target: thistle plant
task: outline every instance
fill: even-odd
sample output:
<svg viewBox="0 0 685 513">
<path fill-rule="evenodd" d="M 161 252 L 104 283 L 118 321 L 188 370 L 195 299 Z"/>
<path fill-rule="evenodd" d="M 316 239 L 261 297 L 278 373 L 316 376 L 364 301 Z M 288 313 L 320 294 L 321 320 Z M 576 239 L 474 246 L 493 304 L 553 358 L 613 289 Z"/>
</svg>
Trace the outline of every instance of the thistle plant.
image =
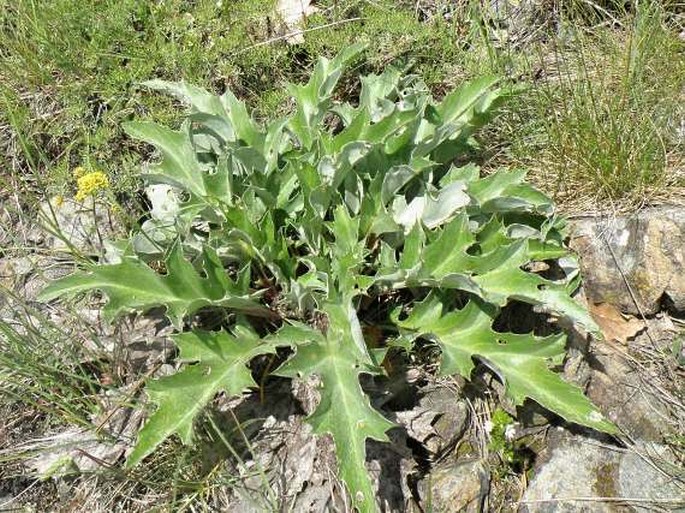
<svg viewBox="0 0 685 513">
<path fill-rule="evenodd" d="M 320 58 L 307 84 L 288 87 L 297 107 L 289 115 L 260 126 L 230 90 L 219 96 L 188 84 L 150 81 L 145 86 L 177 96 L 191 107 L 179 131 L 148 122 L 130 122 L 124 126 L 129 136 L 154 145 L 160 157 L 142 175 L 147 183 L 165 186 L 167 193 L 153 201 L 151 216 L 130 239 L 118 242 L 119 255 L 107 264 L 93 265 L 52 283 L 42 293 L 43 300 L 95 290 L 108 296 L 104 312 L 109 318 L 162 306 L 178 331 L 175 340 L 183 367 L 175 374 L 148 382 L 147 395 L 156 408 L 141 431 L 126 464 L 136 466 L 169 436 L 178 436 L 185 444 L 193 441 L 195 419 L 219 392 L 236 396 L 256 386 L 249 367 L 252 359 L 267 354 L 287 355 L 272 374 L 288 377 L 317 375 L 321 383 L 321 402 L 308 420 L 316 433 L 333 435 L 341 478 L 355 507 L 362 512 L 378 511 L 371 481 L 365 467 L 367 438 L 385 442 L 392 423 L 373 407 L 360 384 L 360 374 L 383 375 L 383 360 L 392 352 L 413 351 L 418 339 L 432 341 L 441 351 L 440 375 L 459 374 L 469 379 L 477 361 L 491 368 L 503 381 L 507 395 L 518 405 L 529 398 L 569 421 L 611 433 L 615 429 L 577 389 L 552 371 L 565 357 L 565 333 L 547 336 L 502 332 L 492 327 L 503 307 L 515 300 L 593 333 L 598 330 L 587 311 L 570 296 L 580 284 L 576 265 L 563 244 L 563 225 L 548 197 L 524 182 L 524 171 L 499 172 L 482 179 L 476 165 L 455 166 L 455 159 L 469 154 L 475 131 L 489 120 L 508 92 L 494 77 L 482 77 L 464 84 L 437 103 L 418 76 L 403 76 L 395 69 L 363 77 L 357 105 L 334 101 L 333 92 L 346 66 L 364 49 L 359 45 L 347 48 L 332 60 Z M 205 307 L 222 311 L 223 326 L 208 331 L 197 328 L 192 316 Z M 561 263 L 568 271 L 554 281 L 528 270 L 533 262 Z M 381 328 L 381 344 L 367 344 L 361 326 L 373 322 Z"/>
</svg>

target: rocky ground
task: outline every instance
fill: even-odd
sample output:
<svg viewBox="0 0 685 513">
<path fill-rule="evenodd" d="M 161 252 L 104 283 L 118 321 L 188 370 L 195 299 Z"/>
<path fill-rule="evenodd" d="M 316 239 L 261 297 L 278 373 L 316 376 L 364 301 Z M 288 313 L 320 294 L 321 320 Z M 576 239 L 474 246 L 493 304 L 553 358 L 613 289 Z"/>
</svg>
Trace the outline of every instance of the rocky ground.
<svg viewBox="0 0 685 513">
<path fill-rule="evenodd" d="M 379 409 L 401 427 L 390 432 L 392 444 L 369 444 L 369 462 L 386 512 L 520 511 L 525 512 L 635 512 L 685 510 L 685 251 L 685 209 L 658 208 L 623 217 L 583 217 L 570 220 L 570 245 L 580 254 L 585 280 L 577 299 L 587 303 L 606 338 L 601 342 L 574 331 L 564 377 L 584 387 L 591 399 L 621 428 L 621 436 L 612 438 L 567 425 L 531 404 L 516 411 L 500 400 L 501 384 L 484 370 L 469 384 L 460 379 L 436 379 L 429 365 L 408 363 L 402 384 L 365 382 Z M 141 379 L 172 371 L 173 349 L 167 338 L 172 329 L 159 317 L 129 318 L 112 327 L 102 321 L 95 305 L 70 313 L 42 306 L 40 312 L 75 337 L 84 348 L 82 358 L 92 363 L 118 361 L 123 371 L 116 377 L 100 375 L 100 415 L 91 419 L 92 427 L 53 425 L 35 433 L 31 418 L 0 428 L 0 461 L 12 461 L 0 469 L 0 511 L 91 511 L 116 509 L 95 478 L 74 478 L 112 471 L 129 449 L 144 414 L 127 406 L 140 391 Z M 211 443 L 204 449 L 209 460 L 225 457 L 240 484 L 204 498 L 216 511 L 259 512 L 274 509 L 302 512 L 329 512 L 349 510 L 336 479 L 333 448 L 329 439 L 314 437 L 304 419 L 317 402 L 315 383 L 272 379 L 262 391 L 235 400 L 216 400 L 213 419 L 228 429 L 239 424 L 247 444 L 236 446 L 242 462 L 221 453 Z M 118 227 L 106 210 L 84 211 L 69 201 L 55 209 L 56 220 L 66 237 L 55 236 L 19 214 L 21 208 L 6 197 L 2 215 L 0 267 L 0 315 L 3 321 L 25 329 L 19 319 L 28 315 L 19 305 L 31 304 L 44 281 L 69 272 L 73 264 L 65 252 L 71 245 L 88 255 Z M 154 493 L 131 488 L 142 511 L 156 502 Z M 517 421 L 501 421 L 492 413 L 498 409 L 516 415 Z M 38 248 L 18 253 L 11 247 Z M 105 386 L 114 379 L 120 387 Z M 37 476 L 54 476 L 37 482 Z"/>
</svg>

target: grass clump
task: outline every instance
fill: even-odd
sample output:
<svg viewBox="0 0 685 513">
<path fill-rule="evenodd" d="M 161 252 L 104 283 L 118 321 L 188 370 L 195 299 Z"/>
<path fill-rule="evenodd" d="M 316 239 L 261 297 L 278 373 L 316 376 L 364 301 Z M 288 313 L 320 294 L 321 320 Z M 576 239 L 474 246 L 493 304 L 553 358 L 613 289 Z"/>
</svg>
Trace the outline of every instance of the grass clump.
<svg viewBox="0 0 685 513">
<path fill-rule="evenodd" d="M 565 209 L 577 211 L 620 209 L 671 199 L 680 195 L 684 184 L 682 127 L 685 78 L 685 47 L 666 12 L 657 3 L 640 3 L 633 12 L 624 14 L 622 26 L 600 27 L 593 30 L 567 24 L 564 39 L 554 41 L 546 47 L 538 47 L 538 62 L 528 64 L 529 69 L 541 75 L 523 96 L 516 116 L 522 128 L 521 136 L 512 138 L 516 156 L 535 170 L 539 181 L 552 191 Z"/>
</svg>

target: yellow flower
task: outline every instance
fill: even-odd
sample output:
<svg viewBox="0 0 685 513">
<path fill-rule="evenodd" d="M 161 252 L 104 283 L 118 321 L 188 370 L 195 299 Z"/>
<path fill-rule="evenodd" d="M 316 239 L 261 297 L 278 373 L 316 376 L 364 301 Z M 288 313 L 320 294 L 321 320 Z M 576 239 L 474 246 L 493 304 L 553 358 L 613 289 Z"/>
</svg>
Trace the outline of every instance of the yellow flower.
<svg viewBox="0 0 685 513">
<path fill-rule="evenodd" d="M 60 207 L 64 204 L 64 197 L 61 195 L 57 195 L 54 200 L 55 207 L 59 208 Z"/>
<path fill-rule="evenodd" d="M 78 201 L 83 201 L 86 197 L 95 195 L 98 191 L 106 189 L 109 187 L 109 181 L 107 175 L 100 171 L 92 171 L 77 177 L 77 185 L 78 189 L 75 198 Z M 76 174 L 76 171 L 80 168 L 77 168 L 74 173 Z"/>
<path fill-rule="evenodd" d="M 73 176 L 77 179 L 83 176 L 88 173 L 87 172 L 86 169 L 80 166 L 77 166 L 73 171 Z"/>
</svg>

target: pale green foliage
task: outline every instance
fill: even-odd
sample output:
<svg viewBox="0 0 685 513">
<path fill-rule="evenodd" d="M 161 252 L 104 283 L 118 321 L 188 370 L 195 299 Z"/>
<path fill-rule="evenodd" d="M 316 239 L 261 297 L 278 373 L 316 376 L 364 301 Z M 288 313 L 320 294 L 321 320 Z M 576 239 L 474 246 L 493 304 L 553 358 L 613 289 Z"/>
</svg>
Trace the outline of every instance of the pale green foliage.
<svg viewBox="0 0 685 513">
<path fill-rule="evenodd" d="M 433 337 L 442 350 L 441 374 L 446 375 L 458 373 L 468 378 L 474 367 L 474 354 L 485 362 L 502 378 L 507 392 L 518 405 L 529 397 L 546 407 L 563 415 L 567 420 L 605 431 L 612 431 L 613 425 L 602 417 L 578 389 L 571 387 L 547 367 L 549 361 L 561 361 L 565 354 L 565 335 L 554 335 L 546 337 L 496 332 L 491 328 L 493 308 L 477 299 L 471 299 L 463 308 L 444 313 L 443 302 L 431 294 L 424 302 L 417 304 L 408 319 L 396 323 L 418 335 L 424 334 Z"/>
<path fill-rule="evenodd" d="M 378 374 L 378 368 L 369 357 L 360 332 L 354 329 L 359 326 L 355 311 L 350 305 L 328 304 L 322 307 L 328 317 L 329 325 L 326 335 L 311 330 L 302 332 L 302 340 L 312 339 L 310 343 L 299 346 L 296 355 L 278 370 L 279 375 L 293 377 L 297 375 L 309 376 L 318 374 L 324 383 L 320 405 L 308 419 L 317 434 L 331 433 L 338 447 L 340 476 L 354 494 L 354 499 L 360 510 L 373 512 L 375 499 L 371 483 L 364 469 L 365 457 L 365 439 L 370 438 L 381 441 L 388 441 L 384 432 L 394 426 L 372 407 L 359 382 L 359 373 Z"/>
<path fill-rule="evenodd" d="M 273 352 L 276 344 L 271 341 L 264 343 L 252 332 L 243 326 L 237 326 L 235 335 L 220 331 L 215 333 L 196 331 L 179 334 L 175 339 L 180 351 L 180 360 L 187 362 L 198 362 L 198 364 L 187 366 L 181 371 L 173 375 L 150 383 L 147 389 L 148 395 L 159 406 L 139 434 L 138 444 L 128 458 L 128 465 L 136 465 L 169 435 L 178 434 L 184 443 L 191 442 L 194 418 L 218 392 L 223 391 L 230 395 L 236 395 L 255 384 L 247 366 L 251 359 L 258 355 Z"/>
<path fill-rule="evenodd" d="M 476 166 L 454 167 L 451 162 L 469 150 L 475 130 L 486 122 L 507 93 L 489 76 L 465 84 L 436 104 L 418 76 L 403 77 L 395 70 L 363 78 L 358 107 L 333 101 L 333 91 L 346 66 L 363 48 L 353 45 L 332 60 L 320 59 L 308 84 L 290 86 L 297 105 L 293 114 L 263 127 L 252 121 L 244 105 L 229 92 L 219 97 L 183 83 L 149 82 L 146 86 L 171 93 L 191 105 L 188 120 L 178 132 L 148 123 L 128 123 L 129 135 L 155 145 L 161 158 L 145 174 L 146 180 L 174 187 L 170 205 L 153 205 L 152 217 L 132 240 L 119 243 L 119 264 L 97 265 L 51 284 L 42 297 L 47 299 L 97 288 L 107 295 L 109 315 L 163 306 L 178 327 L 201 307 L 209 306 L 233 313 L 221 332 L 182 332 L 176 339 L 185 367 L 175 375 L 148 384 L 149 398 L 159 406 L 142 431 L 128 464 L 136 464 L 167 437 L 176 434 L 186 443 L 192 439 L 194 418 L 220 390 L 234 396 L 255 385 L 246 366 L 256 356 L 286 345 L 292 354 L 275 373 L 283 376 L 318 375 L 322 383 L 320 404 L 309 420 L 318 434 L 330 433 L 335 441 L 341 476 L 357 510 L 377 511 L 371 482 L 364 468 L 366 439 L 384 440 L 392 424 L 373 408 L 360 385 L 359 374 L 382 374 L 377 349 L 368 348 L 361 327 L 367 313 L 360 307 L 362 296 L 411 310 L 407 319 L 388 314 L 384 345 L 411 351 L 416 337 L 435 341 L 442 351 L 442 372 L 470 377 L 476 359 L 492 368 L 504 381 L 507 393 L 517 405 L 529 397 L 572 422 L 607 431 L 614 429 L 578 390 L 549 369 L 564 360 L 564 334 L 542 338 L 527 334 L 498 333 L 491 328 L 502 307 L 517 299 L 593 332 L 598 330 L 588 313 L 569 296 L 578 285 L 577 267 L 563 245 L 562 224 L 548 198 L 524 182 L 524 172 L 501 172 L 482 179 Z M 559 260 L 568 271 L 557 282 L 526 270 L 530 262 Z M 163 260 L 166 275 L 159 275 L 147 264 Z"/>
<path fill-rule="evenodd" d="M 43 299 L 49 299 L 64 294 L 72 294 L 96 288 L 106 293 L 109 300 L 103 311 L 110 319 L 126 312 L 137 311 L 145 311 L 155 306 L 164 305 L 167 310 L 167 315 L 176 325 L 180 327 L 184 317 L 205 306 L 223 306 L 254 315 L 272 316 L 273 314 L 257 302 L 248 297 L 248 283 L 235 283 L 226 274 L 215 252 L 208 246 L 204 247 L 202 270 L 207 277 L 200 276 L 191 263 L 184 258 L 180 246 L 175 246 L 170 249 L 166 262 L 167 276 L 162 276 L 138 260 L 126 257 L 119 264 L 93 267 L 86 273 L 74 274 L 50 285 L 42 293 Z"/>
</svg>

